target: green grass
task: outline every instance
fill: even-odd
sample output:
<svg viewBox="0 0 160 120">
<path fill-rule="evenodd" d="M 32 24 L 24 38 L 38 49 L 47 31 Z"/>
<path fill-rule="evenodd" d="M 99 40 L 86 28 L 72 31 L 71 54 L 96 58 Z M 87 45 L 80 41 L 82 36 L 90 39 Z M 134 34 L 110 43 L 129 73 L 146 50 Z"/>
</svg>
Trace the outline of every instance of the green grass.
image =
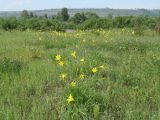
<svg viewBox="0 0 160 120">
<path fill-rule="evenodd" d="M 138 36 L 132 35 L 132 31 L 126 29 L 124 33 L 122 30 L 103 30 L 79 31 L 72 33 L 44 32 L 38 32 L 30 31 L 26 32 L 14 31 L 10 32 L 0 31 L 0 119 L 3 120 L 95 120 L 160 120 L 160 37 L 152 31 L 145 31 L 144 36 Z M 65 64 L 62 68 L 55 59 L 56 54 L 60 54 Z M 70 94 L 74 97 L 74 102 L 68 103 L 66 100 Z M 59 76 L 63 73 L 68 74 L 64 81 Z M 94 75 L 91 70 L 91 69 L 96 67 L 98 71 Z M 85 74 L 85 78 L 80 80 L 79 76 L 81 73 Z M 76 81 L 76 86 L 74 87 L 70 86 L 70 82 Z M 73 58 L 70 54 L 75 51 L 76 53 L 76 58 Z M 84 57 L 84 63 L 79 61 Z M 99 68 L 102 64 L 105 68 Z"/>
</svg>

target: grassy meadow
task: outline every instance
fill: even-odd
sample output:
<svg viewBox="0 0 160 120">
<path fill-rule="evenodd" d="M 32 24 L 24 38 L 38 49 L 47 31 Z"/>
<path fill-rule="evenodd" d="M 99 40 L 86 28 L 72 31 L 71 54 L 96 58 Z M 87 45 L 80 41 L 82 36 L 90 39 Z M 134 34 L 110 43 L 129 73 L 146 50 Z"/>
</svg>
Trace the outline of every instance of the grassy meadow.
<svg viewBox="0 0 160 120">
<path fill-rule="evenodd" d="M 76 31 L 72 33 L 54 32 L 42 32 L 28 31 L 25 32 L 15 31 L 8 32 L 0 30 L 0 120 L 160 120 L 160 36 L 153 31 L 147 30 L 145 31 L 144 36 L 136 36 L 131 29 L 114 29 L 112 30 L 100 30 Z"/>
</svg>

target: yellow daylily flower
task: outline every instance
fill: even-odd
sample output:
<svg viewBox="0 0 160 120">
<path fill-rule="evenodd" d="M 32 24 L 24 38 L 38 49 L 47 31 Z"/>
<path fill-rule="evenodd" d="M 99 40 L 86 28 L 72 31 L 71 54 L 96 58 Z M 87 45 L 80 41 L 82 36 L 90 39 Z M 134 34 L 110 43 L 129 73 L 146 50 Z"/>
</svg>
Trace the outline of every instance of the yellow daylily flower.
<svg viewBox="0 0 160 120">
<path fill-rule="evenodd" d="M 75 58 L 76 58 L 76 52 L 75 51 L 71 53 L 71 56 Z"/>
<path fill-rule="evenodd" d="M 83 58 L 79 60 L 81 61 L 79 62 L 84 62 L 84 58 Z"/>
<path fill-rule="evenodd" d="M 66 77 L 68 75 L 64 73 L 63 73 L 59 76 L 63 81 Z"/>
<path fill-rule="evenodd" d="M 104 65 L 102 65 L 100 66 L 98 67 L 104 69 Z"/>
<path fill-rule="evenodd" d="M 74 102 L 74 99 L 72 95 L 70 94 L 67 99 L 68 104 L 69 103 Z"/>
<path fill-rule="evenodd" d="M 56 61 L 60 61 L 61 59 L 61 55 L 57 54 L 59 55 L 56 55 L 55 59 Z"/>
<path fill-rule="evenodd" d="M 59 64 L 60 66 L 64 66 L 65 63 L 62 61 L 60 61 Z"/>
<path fill-rule="evenodd" d="M 81 78 L 79 79 L 84 79 L 85 76 L 82 72 L 79 77 Z"/>
<path fill-rule="evenodd" d="M 70 84 L 70 86 L 74 87 L 75 85 L 76 87 L 76 82 L 72 81 Z"/>
<path fill-rule="evenodd" d="M 92 67 L 92 72 L 95 73 L 97 72 L 97 68 L 95 66 L 93 69 Z"/>
</svg>

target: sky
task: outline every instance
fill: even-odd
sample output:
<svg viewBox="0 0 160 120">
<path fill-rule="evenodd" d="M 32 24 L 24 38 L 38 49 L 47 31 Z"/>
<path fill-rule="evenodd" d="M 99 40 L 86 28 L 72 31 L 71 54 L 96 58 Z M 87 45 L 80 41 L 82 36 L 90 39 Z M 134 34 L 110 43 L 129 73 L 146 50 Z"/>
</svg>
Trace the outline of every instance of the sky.
<svg viewBox="0 0 160 120">
<path fill-rule="evenodd" d="M 128 9 L 136 9 L 140 8 L 151 9 L 160 9 L 160 0 L 0 0 L 0 11 L 13 11 L 28 10 L 35 10 L 48 9 L 61 8 L 65 7 L 70 8 L 111 8 Z"/>
</svg>

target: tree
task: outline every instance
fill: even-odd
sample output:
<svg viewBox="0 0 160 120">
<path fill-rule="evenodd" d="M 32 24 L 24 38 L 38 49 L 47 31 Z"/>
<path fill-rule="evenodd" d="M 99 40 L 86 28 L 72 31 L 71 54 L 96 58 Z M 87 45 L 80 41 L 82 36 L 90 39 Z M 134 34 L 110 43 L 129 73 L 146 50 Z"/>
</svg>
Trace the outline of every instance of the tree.
<svg viewBox="0 0 160 120">
<path fill-rule="evenodd" d="M 107 18 L 112 19 L 113 17 L 113 16 L 110 12 L 107 17 Z"/>
<path fill-rule="evenodd" d="M 32 13 L 31 11 L 29 17 L 32 18 L 34 17 L 33 11 Z"/>
<path fill-rule="evenodd" d="M 67 8 L 63 8 L 61 12 L 62 18 L 63 21 L 67 21 L 69 18 L 68 9 Z"/>
<path fill-rule="evenodd" d="M 84 15 L 88 18 L 86 19 L 94 18 L 98 19 L 99 17 L 96 13 L 90 12 L 88 12 Z"/>
<path fill-rule="evenodd" d="M 44 18 L 47 19 L 48 17 L 48 15 L 46 14 L 44 14 Z"/>
<path fill-rule="evenodd" d="M 55 15 L 56 20 L 62 21 L 62 17 L 61 12 L 58 12 L 56 16 Z"/>
<path fill-rule="evenodd" d="M 83 22 L 87 19 L 84 13 L 76 13 L 73 17 L 72 19 L 75 24 L 79 24 Z"/>
<path fill-rule="evenodd" d="M 29 14 L 27 10 L 23 10 L 21 14 L 21 17 L 24 18 L 29 18 Z"/>
<path fill-rule="evenodd" d="M 56 17 L 57 20 L 63 21 L 67 21 L 69 18 L 68 9 L 67 8 L 63 8 L 60 12 L 59 11 Z"/>
</svg>

